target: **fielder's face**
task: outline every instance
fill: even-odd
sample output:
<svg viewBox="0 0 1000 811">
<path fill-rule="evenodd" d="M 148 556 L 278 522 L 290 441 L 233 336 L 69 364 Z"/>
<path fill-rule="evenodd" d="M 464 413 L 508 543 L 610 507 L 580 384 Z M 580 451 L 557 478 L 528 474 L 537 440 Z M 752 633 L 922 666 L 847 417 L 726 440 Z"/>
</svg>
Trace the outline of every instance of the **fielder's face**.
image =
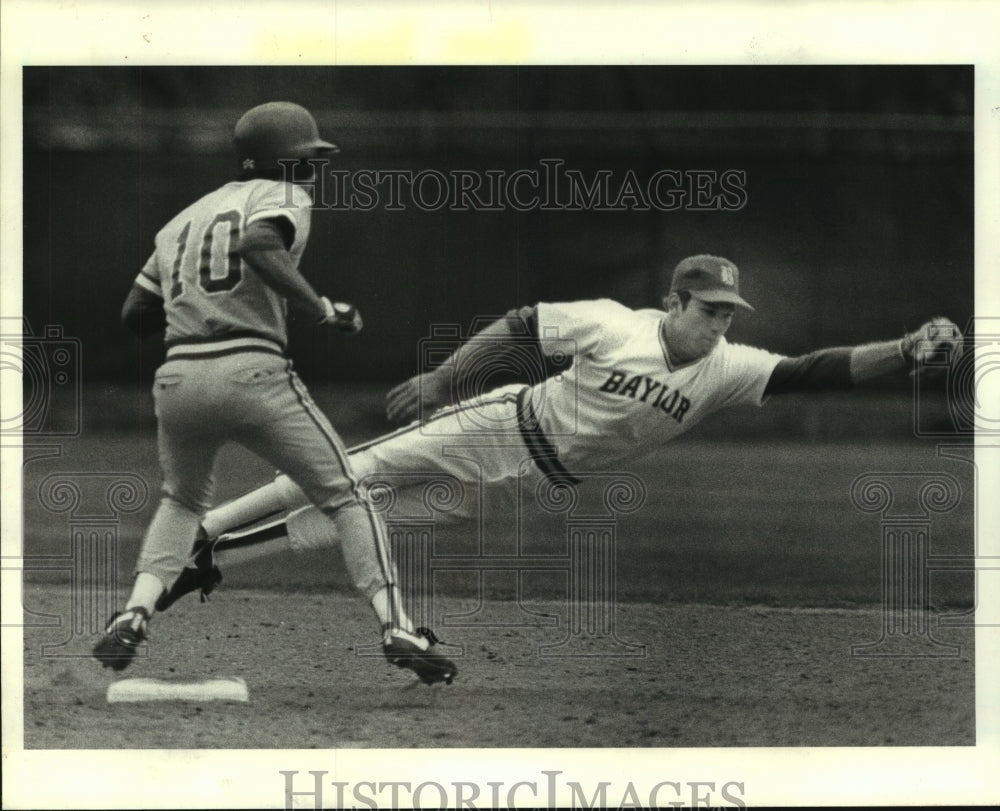
<svg viewBox="0 0 1000 811">
<path fill-rule="evenodd" d="M 692 297 L 686 308 L 682 307 L 679 297 L 672 293 L 667 301 L 668 317 L 664 329 L 665 338 L 672 360 L 682 363 L 690 362 L 706 356 L 712 352 L 719 340 L 729 330 L 735 310 L 735 305 L 727 302 L 717 302 L 705 301 Z"/>
</svg>

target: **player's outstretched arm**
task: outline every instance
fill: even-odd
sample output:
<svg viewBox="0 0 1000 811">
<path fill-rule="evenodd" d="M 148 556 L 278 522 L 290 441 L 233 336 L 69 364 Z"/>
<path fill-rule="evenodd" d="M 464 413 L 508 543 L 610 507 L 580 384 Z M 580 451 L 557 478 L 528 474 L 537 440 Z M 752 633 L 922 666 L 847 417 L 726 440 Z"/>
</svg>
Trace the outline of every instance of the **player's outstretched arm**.
<svg viewBox="0 0 1000 811">
<path fill-rule="evenodd" d="M 511 319 L 518 319 L 522 317 L 517 310 L 492 322 L 476 334 L 475 340 L 465 342 L 443 363 L 431 371 L 415 375 L 389 391 L 386 400 L 386 416 L 392 424 L 404 424 L 445 406 L 452 404 L 458 392 L 465 391 L 465 378 L 477 368 L 473 355 L 487 348 L 492 352 L 517 335 L 523 340 L 524 336 L 523 329 L 512 330 Z"/>
<path fill-rule="evenodd" d="M 944 317 L 935 317 L 924 324 L 916 331 L 905 335 L 897 341 L 863 345 L 854 348 L 851 357 L 851 375 L 855 383 L 888 374 L 903 368 L 911 368 L 916 363 L 915 371 L 919 372 L 925 360 L 944 352 L 954 361 L 961 354 L 963 337 L 956 324 Z"/>
<path fill-rule="evenodd" d="M 859 383 L 910 368 L 916 363 L 916 372 L 927 357 L 943 352 L 949 352 L 952 359 L 957 357 L 962 347 L 962 336 L 958 327 L 947 318 L 935 317 L 915 331 L 895 340 L 871 343 L 850 347 L 824 349 L 799 357 L 782 359 L 775 368 L 765 390 L 766 395 L 826 389 L 850 388 Z"/>
<path fill-rule="evenodd" d="M 405 424 L 411 422 L 422 414 L 426 414 L 451 403 L 451 375 L 442 373 L 442 366 L 433 371 L 416 375 L 391 389 L 386 396 L 386 416 L 391 424 Z"/>
</svg>

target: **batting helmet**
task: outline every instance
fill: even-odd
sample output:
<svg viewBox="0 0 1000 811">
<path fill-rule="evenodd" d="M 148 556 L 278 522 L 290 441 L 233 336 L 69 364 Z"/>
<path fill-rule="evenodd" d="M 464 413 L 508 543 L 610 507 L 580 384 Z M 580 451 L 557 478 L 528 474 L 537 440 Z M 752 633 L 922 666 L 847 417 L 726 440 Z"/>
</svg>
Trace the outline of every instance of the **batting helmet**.
<svg viewBox="0 0 1000 811">
<path fill-rule="evenodd" d="M 280 159 L 312 158 L 325 153 L 334 153 L 340 151 L 337 146 L 320 138 L 316 121 L 308 110 L 297 104 L 289 102 L 269 102 L 250 109 L 237 122 L 234 132 L 234 142 L 239 172 L 243 174 L 257 174 L 281 171 Z"/>
</svg>

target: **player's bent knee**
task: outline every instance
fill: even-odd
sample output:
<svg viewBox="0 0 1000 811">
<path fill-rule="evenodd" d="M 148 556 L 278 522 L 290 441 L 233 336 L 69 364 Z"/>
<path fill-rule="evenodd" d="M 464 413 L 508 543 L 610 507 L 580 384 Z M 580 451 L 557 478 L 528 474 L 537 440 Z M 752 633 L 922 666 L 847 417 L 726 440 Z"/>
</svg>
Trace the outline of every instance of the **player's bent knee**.
<svg viewBox="0 0 1000 811">
<path fill-rule="evenodd" d="M 279 474 L 274 481 L 280 503 L 287 509 L 293 509 L 307 505 L 309 502 L 308 498 L 299 486 L 294 483 L 291 478 L 284 474 Z"/>
<path fill-rule="evenodd" d="M 336 535 L 336 527 L 329 517 L 317 508 L 310 506 L 295 511 L 289 514 L 286 521 L 289 542 L 293 550 L 297 552 L 336 546 L 339 541 Z"/>
<path fill-rule="evenodd" d="M 210 499 L 200 492 L 194 492 L 181 488 L 164 488 L 160 504 L 161 508 L 172 511 L 186 513 L 196 517 L 200 521 L 210 507 Z"/>
</svg>

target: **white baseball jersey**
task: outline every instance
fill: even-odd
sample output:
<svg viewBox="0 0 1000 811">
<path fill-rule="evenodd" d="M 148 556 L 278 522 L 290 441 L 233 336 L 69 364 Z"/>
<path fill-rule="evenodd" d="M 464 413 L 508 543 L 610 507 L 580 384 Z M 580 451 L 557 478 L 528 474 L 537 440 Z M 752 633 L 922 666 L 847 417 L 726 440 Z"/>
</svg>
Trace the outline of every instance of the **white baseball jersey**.
<svg viewBox="0 0 1000 811">
<path fill-rule="evenodd" d="M 674 368 L 668 359 L 661 332 L 662 311 L 634 311 L 614 301 L 607 299 L 566 303 L 539 303 L 536 308 L 541 349 L 547 355 L 574 354 L 572 367 L 536 385 L 530 396 L 542 432 L 558 450 L 560 463 L 569 471 L 590 469 L 655 449 L 698 424 L 706 415 L 725 407 L 743 404 L 762 405 L 766 383 L 782 356 L 760 349 L 726 342 L 724 337 L 707 357 Z"/>
<path fill-rule="evenodd" d="M 308 241 L 311 215 L 311 199 L 300 186 L 271 180 L 259 179 L 249 181 L 228 183 L 185 208 L 160 230 L 155 239 L 155 250 L 136 279 L 137 284 L 163 299 L 167 322 L 165 339 L 168 349 L 180 343 L 194 344 L 225 341 L 227 347 L 267 342 L 283 350 L 287 342 L 287 302 L 244 264 L 236 249 L 242 234 L 250 224 L 263 219 L 286 218 L 294 228 L 294 240 L 288 251 L 297 266 Z"/>
<path fill-rule="evenodd" d="M 602 469 L 657 449 L 721 408 L 745 404 L 762 406 L 768 379 L 784 356 L 720 339 L 710 355 L 676 367 L 670 364 L 662 336 L 663 310 L 632 310 L 610 299 L 567 303 L 538 303 L 536 311 L 540 345 L 547 357 L 573 356 L 572 367 L 531 387 L 513 384 L 437 412 L 424 423 L 415 423 L 350 450 L 352 464 L 359 477 L 385 478 L 396 486 L 398 514 L 425 516 L 429 501 L 423 488 L 431 482 L 452 480 L 465 484 L 464 497 L 435 514 L 435 521 L 447 523 L 481 517 L 480 509 L 492 512 L 485 497 L 503 513 L 514 512 L 519 491 L 530 492 L 523 484 L 525 475 L 562 477 Z M 283 475 L 268 487 L 291 512 L 287 525 L 293 549 L 322 547 L 333 542 L 330 532 L 313 508 L 297 509 L 307 501 Z M 524 401 L 532 408 L 536 428 L 526 427 Z M 238 522 L 255 521 L 254 507 L 246 507 Z M 261 496 L 259 503 L 271 505 L 273 498 Z M 558 466 L 551 461 L 552 452 L 558 454 Z"/>
</svg>

